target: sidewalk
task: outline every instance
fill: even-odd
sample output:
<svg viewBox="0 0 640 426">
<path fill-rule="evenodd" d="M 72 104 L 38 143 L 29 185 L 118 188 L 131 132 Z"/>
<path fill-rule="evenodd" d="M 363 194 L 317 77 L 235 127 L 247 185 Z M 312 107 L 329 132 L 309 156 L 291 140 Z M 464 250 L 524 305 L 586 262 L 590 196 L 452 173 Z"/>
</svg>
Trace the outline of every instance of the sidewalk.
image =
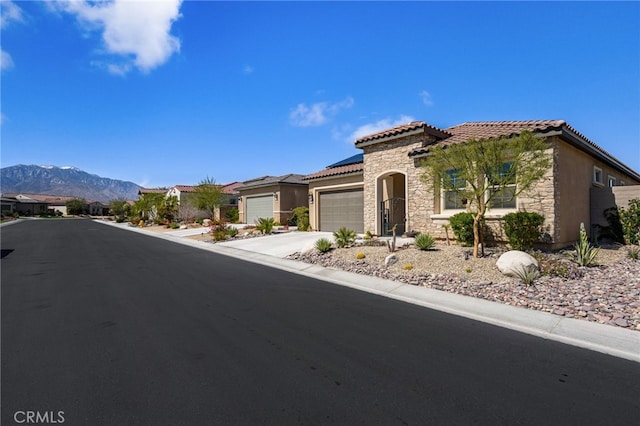
<svg viewBox="0 0 640 426">
<path fill-rule="evenodd" d="M 640 362 L 640 332 L 582 320 L 562 317 L 544 312 L 521 308 L 461 295 L 396 282 L 308 264 L 283 258 L 302 249 L 321 237 L 330 238 L 331 233 L 312 232 L 308 233 L 291 233 L 213 244 L 181 237 L 174 232 L 158 233 L 126 225 L 103 221 L 96 221 L 106 224 L 229 256 L 360 290 L 468 318 L 552 340 L 634 361 Z"/>
</svg>

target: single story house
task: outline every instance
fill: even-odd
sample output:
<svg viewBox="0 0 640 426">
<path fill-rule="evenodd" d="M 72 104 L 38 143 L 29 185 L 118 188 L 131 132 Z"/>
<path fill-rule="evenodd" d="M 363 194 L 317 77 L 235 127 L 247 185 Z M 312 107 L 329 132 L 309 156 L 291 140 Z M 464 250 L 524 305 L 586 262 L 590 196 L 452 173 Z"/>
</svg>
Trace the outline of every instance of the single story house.
<svg viewBox="0 0 640 426">
<path fill-rule="evenodd" d="M 419 120 L 358 138 L 354 146 L 362 151 L 362 162 L 355 156 L 304 178 L 309 184 L 310 218 L 312 229 L 326 231 L 351 223 L 351 228 L 359 232 L 367 231 L 379 235 L 387 235 L 394 224 L 399 232 L 412 231 L 427 232 L 439 238 L 445 238 L 444 226 L 452 215 L 464 210 L 450 203 L 433 182 L 423 181 L 421 177 L 425 171 L 420 162 L 432 146 L 465 143 L 471 138 L 478 139 L 505 136 L 514 136 L 526 130 L 546 139 L 554 162 L 547 174 L 529 192 L 486 212 L 487 223 L 499 234 L 499 220 L 507 213 L 522 210 L 541 213 L 545 218 L 544 233 L 549 248 L 568 246 L 576 240 L 580 223 L 591 224 L 591 189 L 618 186 L 640 185 L 640 174 L 624 164 L 562 120 L 538 120 L 532 121 L 470 122 L 441 129 Z M 357 205 L 363 205 L 361 214 Z"/>
<path fill-rule="evenodd" d="M 2 195 L 2 207 L 3 211 L 17 212 L 20 216 L 27 216 L 47 214 L 49 213 L 50 205 L 45 201 L 39 200 L 34 197 L 33 194 L 17 194 L 10 193 Z"/>
<path fill-rule="evenodd" d="M 281 176 L 265 176 L 246 181 L 235 188 L 239 195 L 238 203 L 240 222 L 247 224 L 255 224 L 259 218 L 273 218 L 277 222 L 284 224 L 292 217 L 294 207 L 308 207 L 308 183 L 303 180 L 304 175 L 294 174 L 289 174 Z"/>
</svg>

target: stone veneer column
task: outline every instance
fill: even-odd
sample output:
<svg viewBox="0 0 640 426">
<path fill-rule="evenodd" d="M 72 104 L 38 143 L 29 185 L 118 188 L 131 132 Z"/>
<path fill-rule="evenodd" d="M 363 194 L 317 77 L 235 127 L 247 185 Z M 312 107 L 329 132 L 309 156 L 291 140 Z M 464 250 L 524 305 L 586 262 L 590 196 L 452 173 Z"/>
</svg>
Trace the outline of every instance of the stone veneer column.
<svg viewBox="0 0 640 426">
<path fill-rule="evenodd" d="M 363 175 L 364 185 L 364 228 L 375 234 L 380 232 L 379 223 L 376 227 L 376 218 L 381 200 L 376 199 L 378 176 L 389 173 L 404 173 L 406 178 L 406 188 L 405 197 L 407 201 L 407 230 L 425 230 L 430 214 L 434 212 L 433 207 L 434 197 L 429 192 L 429 188 L 421 181 L 420 176 L 424 170 L 416 165 L 413 159 L 408 156 L 409 152 L 422 146 L 425 141 L 433 140 L 431 136 L 422 134 L 395 139 L 364 147 L 364 171 Z"/>
</svg>

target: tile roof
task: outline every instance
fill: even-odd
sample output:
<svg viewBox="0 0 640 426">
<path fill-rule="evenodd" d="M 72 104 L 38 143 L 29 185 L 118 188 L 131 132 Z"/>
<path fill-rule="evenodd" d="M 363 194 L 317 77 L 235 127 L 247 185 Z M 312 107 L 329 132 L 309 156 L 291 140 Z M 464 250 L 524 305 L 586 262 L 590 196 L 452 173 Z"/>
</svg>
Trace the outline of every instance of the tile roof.
<svg viewBox="0 0 640 426">
<path fill-rule="evenodd" d="M 601 148 L 571 127 L 563 120 L 531 120 L 529 121 L 504 121 L 482 122 L 467 122 L 447 128 L 446 131 L 453 135 L 436 143 L 440 146 L 445 146 L 465 142 L 471 139 L 485 139 L 504 136 L 515 136 L 525 130 L 536 133 L 542 133 L 555 130 L 561 130 L 564 126 L 591 144 L 595 147 L 604 152 Z M 429 147 L 428 146 L 412 151 L 409 155 L 413 157 L 423 155 L 428 152 Z"/>
<path fill-rule="evenodd" d="M 372 134 L 361 137 L 355 140 L 355 146 L 358 147 L 365 144 L 379 140 L 384 140 L 396 137 L 400 137 L 407 133 L 422 130 L 427 133 L 437 137 L 441 139 L 450 136 L 448 132 L 431 125 L 430 125 L 423 121 L 415 121 L 401 125 Z"/>
<path fill-rule="evenodd" d="M 288 175 L 276 176 L 265 176 L 258 178 L 242 182 L 239 186 L 235 188 L 237 191 L 260 187 L 283 184 L 288 184 L 307 185 L 307 183 L 303 181 L 304 175 L 296 174 L 286 174 Z"/>
<path fill-rule="evenodd" d="M 187 193 L 194 192 L 195 192 L 195 186 L 189 185 L 175 185 L 173 188 L 177 189 L 178 191 Z"/>
<path fill-rule="evenodd" d="M 311 180 L 333 176 L 352 174 L 358 173 L 362 173 L 364 169 L 364 165 L 362 161 L 358 163 L 352 163 L 347 165 L 332 167 L 327 168 L 321 171 L 308 175 L 307 175 L 302 179 L 306 180 Z"/>
<path fill-rule="evenodd" d="M 233 183 L 226 184 L 222 186 L 222 192 L 226 194 L 231 194 L 229 195 L 237 194 L 237 188 L 243 185 L 243 183 L 241 182 L 231 182 Z"/>
<path fill-rule="evenodd" d="M 157 188 L 153 189 L 145 188 L 140 188 L 138 191 L 139 194 L 145 194 L 150 193 L 148 194 L 160 193 L 164 194 L 165 193 L 169 190 L 167 189 L 161 189 Z"/>
</svg>

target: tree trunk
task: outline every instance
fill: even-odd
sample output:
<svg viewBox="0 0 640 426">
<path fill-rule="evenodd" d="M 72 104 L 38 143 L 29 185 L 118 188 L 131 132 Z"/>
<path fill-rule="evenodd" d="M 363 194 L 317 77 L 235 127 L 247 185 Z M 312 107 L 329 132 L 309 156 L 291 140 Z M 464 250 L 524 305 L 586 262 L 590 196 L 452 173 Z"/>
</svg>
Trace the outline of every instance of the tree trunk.
<svg viewBox="0 0 640 426">
<path fill-rule="evenodd" d="M 479 245 L 484 241 L 482 241 L 480 225 L 486 209 L 484 205 L 481 205 L 478 212 L 474 217 L 473 228 L 474 239 L 473 256 L 478 259 L 478 251 Z M 484 244 L 482 244 L 482 254 L 484 257 Z"/>
</svg>

